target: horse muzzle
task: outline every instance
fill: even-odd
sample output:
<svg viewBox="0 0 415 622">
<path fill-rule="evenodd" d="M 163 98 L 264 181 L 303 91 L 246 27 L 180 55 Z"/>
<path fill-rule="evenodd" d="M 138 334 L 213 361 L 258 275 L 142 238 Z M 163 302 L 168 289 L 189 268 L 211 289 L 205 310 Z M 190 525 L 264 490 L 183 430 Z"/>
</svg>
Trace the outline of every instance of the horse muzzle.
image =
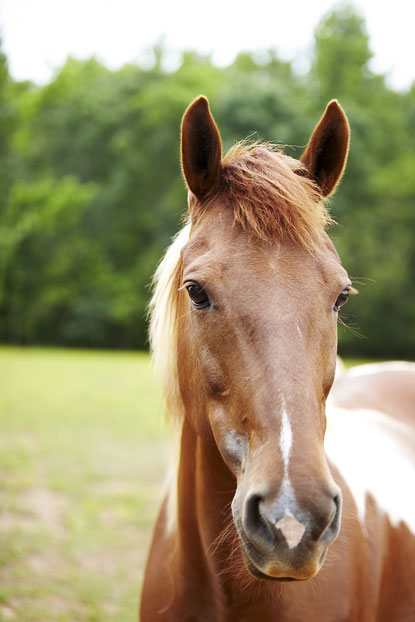
<svg viewBox="0 0 415 622">
<path fill-rule="evenodd" d="M 246 564 L 251 573 L 260 578 L 279 580 L 305 580 L 314 577 L 324 563 L 329 545 L 333 543 L 339 533 L 340 527 L 342 499 L 340 489 L 333 483 L 325 493 L 320 493 L 319 503 L 313 502 L 312 509 L 302 509 L 292 494 L 279 494 L 276 499 L 270 494 L 248 493 L 240 503 L 240 494 L 236 493 L 232 506 L 234 520 L 241 543 Z"/>
</svg>

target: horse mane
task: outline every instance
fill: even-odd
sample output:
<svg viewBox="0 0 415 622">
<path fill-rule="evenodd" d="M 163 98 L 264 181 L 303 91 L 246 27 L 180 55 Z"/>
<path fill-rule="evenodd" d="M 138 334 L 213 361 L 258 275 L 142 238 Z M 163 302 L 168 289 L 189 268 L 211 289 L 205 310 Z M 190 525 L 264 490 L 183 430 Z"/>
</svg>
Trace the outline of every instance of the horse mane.
<svg viewBox="0 0 415 622">
<path fill-rule="evenodd" d="M 189 221 L 176 235 L 161 261 L 153 277 L 153 295 L 149 304 L 150 328 L 150 346 L 154 368 L 162 383 L 164 391 L 164 396 L 168 414 L 174 420 L 181 420 L 183 413 L 183 407 L 180 395 L 177 378 L 177 318 L 179 303 L 179 296 L 181 284 L 181 267 L 180 254 L 182 249 L 188 241 L 191 225 Z"/>
<path fill-rule="evenodd" d="M 235 220 L 246 230 L 261 240 L 277 242 L 284 240 L 288 240 L 311 252 L 315 251 L 320 245 L 327 226 L 333 222 L 322 200 L 321 188 L 311 179 L 307 170 L 301 162 L 283 153 L 281 147 L 270 143 L 241 141 L 232 147 L 223 158 L 219 182 L 213 191 L 211 200 L 222 199 L 233 208 Z M 202 203 L 198 202 L 192 208 L 192 218 L 208 209 L 210 201 Z"/>
<path fill-rule="evenodd" d="M 305 167 L 298 161 L 282 153 L 279 147 L 266 143 L 247 143 L 243 141 L 233 146 L 224 157 L 219 183 L 209 200 L 203 203 L 196 201 L 191 208 L 191 218 L 195 221 L 201 217 L 212 201 L 220 198 L 233 208 L 235 220 L 246 230 L 262 240 L 279 241 L 287 239 L 311 252 L 316 251 L 323 239 L 323 234 L 327 226 L 332 220 L 322 201 L 322 197 L 316 184 L 308 177 Z M 153 281 L 153 295 L 149 304 L 150 326 L 150 343 L 154 367 L 162 382 L 168 416 L 174 421 L 181 421 L 184 414 L 177 378 L 177 319 L 179 308 L 182 269 L 180 255 L 182 249 L 188 241 L 191 225 L 190 220 L 174 239 L 156 270 Z"/>
</svg>

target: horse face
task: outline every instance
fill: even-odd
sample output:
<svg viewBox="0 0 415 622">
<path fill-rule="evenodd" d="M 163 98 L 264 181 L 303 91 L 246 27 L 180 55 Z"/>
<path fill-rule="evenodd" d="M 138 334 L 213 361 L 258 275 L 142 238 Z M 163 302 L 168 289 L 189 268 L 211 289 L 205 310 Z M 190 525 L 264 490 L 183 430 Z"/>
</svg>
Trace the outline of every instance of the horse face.
<svg viewBox="0 0 415 622">
<path fill-rule="evenodd" d="M 219 192 L 207 199 L 211 187 L 220 171 L 220 138 L 205 103 L 197 105 L 195 119 L 188 110 L 183 121 L 183 168 L 190 190 L 190 211 L 193 222 L 188 242 L 182 251 L 182 298 L 178 323 L 178 360 L 180 392 L 189 421 L 199 435 L 216 444 L 224 461 L 236 477 L 237 484 L 232 506 L 232 514 L 247 566 L 255 576 L 273 579 L 308 579 L 316 574 L 324 561 L 327 549 L 339 532 L 342 494 L 330 474 L 324 450 L 325 402 L 334 378 L 337 341 L 337 309 L 346 298 L 350 282 L 328 237 L 323 234 L 317 249 L 312 252 L 290 240 L 261 240 L 236 221 L 232 204 L 222 198 Z M 321 194 L 329 194 L 341 173 L 344 163 L 333 157 L 338 172 L 322 172 L 327 164 L 316 163 L 312 153 L 321 154 L 312 140 L 304 155 L 307 166 L 324 190 Z M 320 123 L 313 136 L 328 138 Z"/>
<path fill-rule="evenodd" d="M 319 569 L 328 546 L 337 535 L 340 521 L 341 495 L 330 474 L 323 447 L 325 427 L 325 401 L 334 377 L 336 354 L 336 312 L 334 308 L 340 293 L 347 288 L 349 281 L 328 241 L 326 251 L 315 257 L 289 244 L 250 243 L 246 232 L 232 224 L 232 217 L 217 204 L 194 229 L 182 254 L 184 290 L 188 289 L 187 313 L 183 314 L 180 346 L 181 360 L 193 361 L 192 366 L 180 365 L 180 384 L 186 410 L 199 434 L 208 438 L 211 432 L 224 460 L 237 478 L 237 490 L 232 506 L 234 520 L 250 570 L 260 576 L 304 579 L 313 576 Z M 188 389 L 198 387 L 198 395 Z"/>
</svg>

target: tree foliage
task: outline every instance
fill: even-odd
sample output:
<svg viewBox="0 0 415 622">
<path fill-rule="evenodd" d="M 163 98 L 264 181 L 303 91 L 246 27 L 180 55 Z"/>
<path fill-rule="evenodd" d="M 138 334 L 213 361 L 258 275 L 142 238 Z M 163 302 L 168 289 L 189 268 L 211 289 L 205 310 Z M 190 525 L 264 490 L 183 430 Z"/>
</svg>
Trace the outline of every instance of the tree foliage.
<svg viewBox="0 0 415 622">
<path fill-rule="evenodd" d="M 186 51 L 179 68 L 170 73 L 163 69 L 163 48 L 154 48 L 154 66 L 147 69 L 132 64 L 112 72 L 93 59 L 81 62 L 70 58 L 50 83 L 42 87 L 11 81 L 5 56 L 0 54 L 0 335 L 2 342 L 134 348 L 147 346 L 145 312 L 152 272 L 169 240 L 178 228 L 187 202 L 179 164 L 179 125 L 185 106 L 201 92 L 208 96 L 222 132 L 225 148 L 240 138 L 254 134 L 285 144 L 289 154 L 298 157 L 329 99 L 338 98 L 348 114 L 353 134 L 347 173 L 330 208 L 340 225 L 331 232 L 344 262 L 361 293 L 348 304 L 349 323 L 365 336 L 359 339 L 353 331 L 341 329 L 341 352 L 354 355 L 411 357 L 414 343 L 414 306 L 411 291 L 411 266 L 414 183 L 414 155 L 411 137 L 414 121 L 414 89 L 400 94 L 387 87 L 384 77 L 370 72 L 370 47 L 363 20 L 347 5 L 326 16 L 316 28 L 313 62 L 307 76 L 296 75 L 290 63 L 280 61 L 272 49 L 259 56 L 242 52 L 228 68 L 218 69 L 209 58 Z"/>
</svg>

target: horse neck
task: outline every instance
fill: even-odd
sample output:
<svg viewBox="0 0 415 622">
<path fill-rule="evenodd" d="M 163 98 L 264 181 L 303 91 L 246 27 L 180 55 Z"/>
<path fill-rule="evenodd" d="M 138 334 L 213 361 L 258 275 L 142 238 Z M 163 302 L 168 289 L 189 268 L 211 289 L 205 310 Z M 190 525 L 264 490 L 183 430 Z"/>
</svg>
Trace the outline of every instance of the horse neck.
<svg viewBox="0 0 415 622">
<path fill-rule="evenodd" d="M 205 592 L 207 584 L 218 597 L 223 592 L 222 585 L 224 566 L 229 557 L 236 538 L 236 534 L 231 515 L 231 503 L 236 487 L 235 478 L 224 462 L 215 443 L 198 437 L 185 417 L 182 430 L 180 458 L 178 474 L 177 506 L 177 533 L 180 564 L 186 577 L 194 583 L 201 583 Z M 193 570 L 190 577 L 185 571 L 190 564 Z"/>
</svg>

